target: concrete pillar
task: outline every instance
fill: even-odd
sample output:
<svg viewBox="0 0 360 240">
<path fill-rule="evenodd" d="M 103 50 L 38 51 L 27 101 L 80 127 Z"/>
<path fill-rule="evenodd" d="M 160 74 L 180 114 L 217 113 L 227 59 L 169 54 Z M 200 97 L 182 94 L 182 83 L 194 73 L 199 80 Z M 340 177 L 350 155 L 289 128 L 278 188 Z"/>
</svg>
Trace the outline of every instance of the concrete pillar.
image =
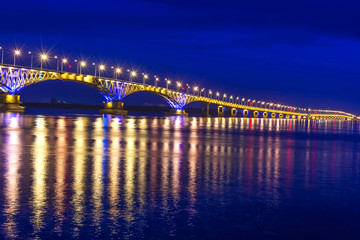
<svg viewBox="0 0 360 240">
<path fill-rule="evenodd" d="M 249 111 L 245 109 L 243 111 L 243 117 L 248 117 L 249 113 Z"/>
<path fill-rule="evenodd" d="M 268 113 L 267 112 L 263 112 L 263 118 L 267 118 L 268 117 Z"/>
<path fill-rule="evenodd" d="M 124 105 L 124 103 L 120 101 L 116 100 L 112 101 L 114 102 L 106 102 L 105 105 L 104 109 L 102 109 L 100 110 L 100 114 L 104 114 L 121 115 L 127 115 L 128 113 L 129 112 L 123 109 Z"/>
<path fill-rule="evenodd" d="M 209 110 L 209 105 L 211 104 L 207 103 L 203 103 L 201 104 L 202 106 L 202 110 L 200 116 L 205 117 L 210 117 Z"/>
<path fill-rule="evenodd" d="M 231 111 L 231 117 L 237 117 L 238 110 L 236 108 L 232 108 Z"/>
<path fill-rule="evenodd" d="M 20 99 L 20 95 L 2 94 L 0 94 L 0 111 L 19 112 L 23 112 L 25 111 L 25 107 L 19 105 L 21 104 Z"/>
<path fill-rule="evenodd" d="M 223 117 L 224 115 L 224 113 L 225 107 L 221 106 L 218 106 L 218 117 Z"/>
<path fill-rule="evenodd" d="M 279 115 L 279 118 L 283 118 L 283 114 L 281 112 Z"/>
<path fill-rule="evenodd" d="M 259 116 L 259 112 L 258 111 L 254 111 L 253 113 L 253 117 L 256 118 Z"/>
<path fill-rule="evenodd" d="M 271 117 L 274 118 L 276 117 L 276 113 L 271 113 Z"/>
<path fill-rule="evenodd" d="M 187 117 L 189 114 L 185 112 L 185 110 L 172 109 L 168 112 L 164 114 L 167 116 L 180 116 Z"/>
</svg>

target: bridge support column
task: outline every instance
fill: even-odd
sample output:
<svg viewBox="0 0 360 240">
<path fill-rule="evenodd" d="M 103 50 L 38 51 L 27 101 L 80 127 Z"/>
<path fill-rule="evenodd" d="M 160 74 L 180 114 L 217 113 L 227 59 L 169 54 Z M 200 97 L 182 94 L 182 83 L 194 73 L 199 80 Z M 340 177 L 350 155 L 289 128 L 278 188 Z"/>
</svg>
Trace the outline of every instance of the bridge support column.
<svg viewBox="0 0 360 240">
<path fill-rule="evenodd" d="M 248 117 L 249 113 L 248 110 L 244 109 L 243 112 L 243 117 Z"/>
<path fill-rule="evenodd" d="M 254 111 L 253 113 L 253 117 L 256 118 L 259 116 L 259 112 L 258 111 Z"/>
<path fill-rule="evenodd" d="M 190 115 L 184 111 L 186 110 L 176 109 L 172 109 L 168 112 L 164 114 L 167 116 L 181 116 L 186 117 Z"/>
<path fill-rule="evenodd" d="M 222 106 L 218 106 L 218 117 L 223 117 L 224 115 L 224 109 L 226 109 Z"/>
<path fill-rule="evenodd" d="M 200 116 L 203 117 L 211 117 L 211 115 L 209 113 L 209 105 L 211 104 L 207 103 L 202 103 L 202 110 Z"/>
<path fill-rule="evenodd" d="M 19 112 L 23 112 L 25 111 L 25 107 L 19 105 L 21 104 L 20 100 L 20 96 L 18 95 L 4 94 L 0 94 L 0 111 Z"/>
<path fill-rule="evenodd" d="M 263 118 L 267 118 L 268 117 L 268 113 L 267 112 L 263 112 Z"/>
<path fill-rule="evenodd" d="M 124 103 L 120 101 L 114 100 L 116 101 L 110 102 L 106 102 L 105 104 L 105 108 L 100 110 L 100 114 L 104 114 L 121 115 L 127 115 L 128 113 L 128 111 L 123 109 Z"/>
<path fill-rule="evenodd" d="M 271 117 L 274 118 L 276 117 L 276 113 L 271 113 Z"/>
<path fill-rule="evenodd" d="M 231 111 L 231 117 L 237 117 L 238 110 L 236 108 L 232 108 Z"/>
<path fill-rule="evenodd" d="M 279 118 L 283 118 L 283 114 L 281 112 L 279 115 Z"/>
</svg>

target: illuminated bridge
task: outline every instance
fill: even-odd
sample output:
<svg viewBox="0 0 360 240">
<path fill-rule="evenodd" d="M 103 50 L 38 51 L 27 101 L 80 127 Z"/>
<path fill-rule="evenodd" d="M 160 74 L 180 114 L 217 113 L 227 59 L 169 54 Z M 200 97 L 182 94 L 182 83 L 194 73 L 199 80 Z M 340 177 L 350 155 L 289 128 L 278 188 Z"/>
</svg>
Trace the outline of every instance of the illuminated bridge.
<svg viewBox="0 0 360 240">
<path fill-rule="evenodd" d="M 144 83 L 139 83 L 129 80 L 120 80 L 113 78 L 108 78 L 91 75 L 87 75 L 79 73 L 49 70 L 44 70 L 26 67 L 5 65 L 0 65 L 0 89 L 2 93 L 0 96 L 0 109 L 10 111 L 24 111 L 24 107 L 20 106 L 20 93 L 23 88 L 40 82 L 54 80 L 62 80 L 71 81 L 83 84 L 93 88 L 100 92 L 105 97 L 105 106 L 100 112 L 106 114 L 126 115 L 127 111 L 123 109 L 124 105 L 122 101 L 124 98 L 136 92 L 148 92 L 153 93 L 165 99 L 172 109 L 167 115 L 187 116 L 184 107 L 188 104 L 194 102 L 200 102 L 202 105 L 202 116 L 209 116 L 209 104 L 217 105 L 218 110 L 217 112 L 218 116 L 223 116 L 225 108 L 230 109 L 231 116 L 273 118 L 310 119 L 331 119 L 352 120 L 358 118 L 354 115 L 346 112 L 326 110 L 318 110 L 290 107 L 262 102 L 258 102 L 230 97 L 226 99 L 226 95 L 221 99 L 219 94 L 210 95 L 202 94 L 200 89 L 192 94 L 178 90 L 173 90 L 168 87 L 161 87 Z"/>
</svg>

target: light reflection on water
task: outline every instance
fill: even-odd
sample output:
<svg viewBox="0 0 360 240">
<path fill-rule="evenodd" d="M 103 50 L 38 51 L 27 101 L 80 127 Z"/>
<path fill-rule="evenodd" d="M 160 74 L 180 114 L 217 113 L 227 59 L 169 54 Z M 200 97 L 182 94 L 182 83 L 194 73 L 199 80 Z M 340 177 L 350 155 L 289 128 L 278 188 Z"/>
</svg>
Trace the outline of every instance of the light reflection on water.
<svg viewBox="0 0 360 240">
<path fill-rule="evenodd" d="M 354 205 L 359 196 L 360 175 L 359 150 L 359 123 L 346 121 L 316 121 L 281 119 L 214 118 L 184 118 L 180 117 L 160 118 L 153 117 L 81 116 L 39 116 L 12 114 L 0 114 L 2 152 L 0 160 L 1 238 L 98 238 L 153 239 L 174 237 L 179 238 L 235 238 L 239 234 L 250 237 L 271 237 L 302 236 L 295 226 L 301 224 L 302 229 L 310 229 L 313 222 L 321 218 L 317 209 L 343 215 L 340 222 L 333 219 L 333 229 L 340 225 L 351 230 L 352 225 L 343 220 L 360 216 L 359 207 Z"/>
</svg>

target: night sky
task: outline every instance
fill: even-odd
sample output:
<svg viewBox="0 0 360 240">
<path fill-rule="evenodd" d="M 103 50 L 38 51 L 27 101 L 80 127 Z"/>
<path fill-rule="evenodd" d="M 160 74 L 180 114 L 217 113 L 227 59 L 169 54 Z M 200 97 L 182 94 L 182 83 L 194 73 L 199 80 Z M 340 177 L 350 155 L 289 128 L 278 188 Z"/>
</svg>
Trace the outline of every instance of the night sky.
<svg viewBox="0 0 360 240">
<path fill-rule="evenodd" d="M 28 64 L 29 60 L 25 53 L 30 50 L 34 52 L 51 51 L 51 55 L 64 55 L 70 59 L 78 59 L 82 57 L 88 61 L 103 61 L 107 66 L 119 64 L 125 68 L 133 68 L 143 72 L 189 83 L 236 96 L 302 107 L 342 110 L 360 114 L 359 104 L 360 76 L 360 31 L 359 25 L 360 1 L 352 0 L 307 0 L 291 1 L 287 0 L 217 1 L 206 0 L 196 1 L 185 0 L 179 1 L 160 0 L 140 1 L 91 0 L 87 1 L 46 0 L 38 1 L 21 0 L 11 1 L 6 0 L 1 2 L 0 14 L 1 18 L 0 45 L 5 48 L 5 62 L 12 63 L 14 47 L 22 48 L 24 55 L 18 61 L 23 64 Z M 21 94 L 23 101 L 34 102 L 48 101 L 51 96 L 62 98 L 69 102 L 96 104 L 102 101 L 101 95 L 84 86 L 57 82 L 25 88 Z M 140 93 L 124 101 L 128 104 L 137 104 L 142 102 Z M 160 99 L 147 96 L 146 101 L 156 103 Z M 88 73 L 93 73 L 89 66 Z"/>
</svg>

